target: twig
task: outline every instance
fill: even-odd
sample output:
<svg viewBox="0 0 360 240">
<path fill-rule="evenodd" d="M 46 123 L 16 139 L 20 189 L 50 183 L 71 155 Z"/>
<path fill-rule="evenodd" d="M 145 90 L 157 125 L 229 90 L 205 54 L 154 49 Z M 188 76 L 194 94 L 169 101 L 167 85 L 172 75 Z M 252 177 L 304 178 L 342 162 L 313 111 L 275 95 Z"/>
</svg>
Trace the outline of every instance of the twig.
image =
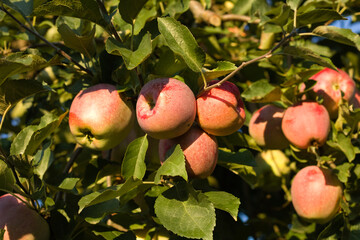
<svg viewBox="0 0 360 240">
<path fill-rule="evenodd" d="M 242 15 L 232 14 L 226 14 L 222 16 L 221 15 L 221 20 L 224 21 L 240 21 L 247 22 L 255 24 L 259 24 L 260 23 L 260 19 L 258 19 L 252 20 L 251 17 Z"/>
<path fill-rule="evenodd" d="M 233 77 L 235 74 L 246 66 L 258 61 L 262 59 L 271 57 L 274 52 L 283 45 L 288 42 L 290 38 L 294 36 L 296 34 L 296 30 L 295 28 L 292 32 L 283 38 L 281 40 L 277 45 L 266 53 L 258 57 L 242 63 L 239 67 L 229 74 L 224 78 L 218 82 L 214 84 L 207 87 L 204 87 L 202 91 L 198 94 L 198 96 L 202 94 L 203 92 L 208 91 L 213 88 L 221 86 L 221 84 Z"/>
<path fill-rule="evenodd" d="M 121 37 L 116 30 L 112 22 L 113 21 L 110 21 L 108 26 L 111 33 L 113 34 L 117 41 L 122 42 L 123 42 L 122 38 Z M 101 11 L 102 11 L 102 13 L 108 17 L 109 16 L 104 4 L 102 0 L 96 0 L 99 6 Z"/>
<path fill-rule="evenodd" d="M 23 28 L 42 40 L 43 41 L 48 45 L 57 51 L 56 52 L 56 53 L 64 57 L 73 63 L 77 66 L 82 70 L 89 74 L 89 75 L 94 76 L 92 72 L 88 69 L 84 67 L 73 59 L 72 57 L 55 45 L 47 40 L 42 36 L 34 30 L 28 27 L 22 23 L 4 7 L 0 6 L 0 10 L 4 11 L 7 15 L 8 15 Z"/>
<path fill-rule="evenodd" d="M 192 12 L 196 22 L 205 22 L 210 24 L 214 26 L 220 26 L 221 24 L 221 16 L 214 12 L 213 11 L 204 9 L 204 8 L 200 2 L 193 0 L 191 0 L 189 4 L 190 11 Z"/>
<path fill-rule="evenodd" d="M 84 149 L 78 144 L 77 143 L 72 154 L 69 161 L 66 165 L 62 173 L 65 175 L 69 173 L 71 168 L 73 165 L 75 161 L 82 151 Z M 56 195 L 54 199 L 55 199 L 55 202 L 59 202 L 57 201 L 62 197 L 62 193 L 60 190 Z"/>
<path fill-rule="evenodd" d="M 68 174 L 70 170 L 76 159 L 82 151 L 83 150 L 83 146 L 82 148 L 79 144 L 76 144 L 74 151 L 71 156 L 69 162 L 68 161 L 63 171 L 63 174 Z"/>
</svg>

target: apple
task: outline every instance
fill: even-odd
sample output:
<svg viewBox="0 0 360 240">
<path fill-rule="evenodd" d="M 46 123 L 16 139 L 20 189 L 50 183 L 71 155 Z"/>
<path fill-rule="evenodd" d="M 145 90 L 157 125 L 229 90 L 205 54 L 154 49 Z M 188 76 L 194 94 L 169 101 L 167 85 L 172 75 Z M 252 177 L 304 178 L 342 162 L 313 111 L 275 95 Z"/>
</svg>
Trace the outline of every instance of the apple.
<svg viewBox="0 0 360 240">
<path fill-rule="evenodd" d="M 208 134 L 199 127 L 194 126 L 183 135 L 176 138 L 170 139 L 161 139 L 159 142 L 159 154 L 160 162 L 162 163 L 166 160 L 167 152 L 178 143 L 183 151 L 186 161 L 186 166 L 187 172 L 189 177 L 196 178 L 205 178 L 211 175 L 215 168 L 217 162 L 218 156 L 218 146 L 217 142 L 216 137 Z"/>
<path fill-rule="evenodd" d="M 285 111 L 285 109 L 270 104 L 262 107 L 253 113 L 249 123 L 249 133 L 251 137 L 255 140 L 256 144 L 267 149 L 283 149 L 289 146 L 289 142 L 284 135 L 281 128 L 282 119 Z"/>
<path fill-rule="evenodd" d="M 306 149 L 311 146 L 322 146 L 326 142 L 330 129 L 330 118 L 328 113 L 325 107 L 321 105 L 316 102 L 308 102 L 300 102 L 291 106 L 287 108 L 284 114 L 281 127 L 284 134 L 288 141 L 292 144 L 300 149 Z"/>
<path fill-rule="evenodd" d="M 355 93 L 356 87 L 354 80 L 344 71 L 338 68 L 338 71 L 328 68 L 324 68 L 324 69 L 309 78 L 316 81 L 316 83 L 313 87 L 312 91 L 323 98 L 323 104 L 328 111 L 331 118 L 333 119 L 337 117 L 338 109 L 341 98 L 343 97 L 345 100 L 350 101 L 353 97 Z"/>
<path fill-rule="evenodd" d="M 118 92 L 115 86 L 110 84 L 97 84 L 79 92 L 75 97 L 71 105 L 69 113 L 69 124 L 70 130 L 78 143 L 85 147 L 101 151 L 112 148 L 121 142 L 128 134 L 132 127 L 134 120 L 134 115 L 132 106 L 130 101 L 127 101 L 122 94 Z"/>
<path fill-rule="evenodd" d="M 0 229 L 5 229 L 4 240 L 50 240 L 50 231 L 48 223 L 34 210 L 30 208 L 21 200 L 14 196 L 10 194 L 6 194 L 0 197 Z M 16 195 L 24 200 L 26 200 L 19 195 Z"/>
<path fill-rule="evenodd" d="M 171 78 L 159 78 L 150 81 L 143 86 L 140 92 L 136 105 L 136 114 L 138 123 L 145 133 L 156 139 L 162 139 L 173 138 L 182 135 L 191 128 L 196 116 L 196 100 L 193 92 L 186 84 L 178 80 Z"/>
<path fill-rule="evenodd" d="M 276 149 L 272 150 L 266 150 L 261 152 L 256 155 L 255 159 L 256 165 L 254 168 L 254 170 L 257 176 L 257 185 L 268 191 L 276 191 L 281 189 L 282 178 L 288 176 L 291 170 L 289 165 L 290 161 L 288 157 L 280 150 Z"/>
<path fill-rule="evenodd" d="M 360 91 L 357 89 L 356 88 L 354 96 L 349 102 L 350 105 L 353 105 L 353 108 L 354 110 L 360 108 Z"/>
<path fill-rule="evenodd" d="M 310 222 L 314 222 L 324 224 L 331 220 L 340 210 L 340 201 L 342 197 L 342 187 L 341 183 L 336 176 L 332 172 L 332 170 L 323 168 L 316 166 L 307 166 L 298 172 L 293 179 L 291 186 L 291 190 L 292 202 L 295 210 L 301 218 Z"/>
<path fill-rule="evenodd" d="M 204 92 L 197 99 L 197 119 L 200 127 L 208 133 L 217 136 L 224 136 L 232 134 L 241 128 L 244 124 L 246 115 L 245 116 L 244 104 L 240 95 L 240 92 L 237 86 L 233 83 L 226 81 L 219 86 Z M 214 80 L 209 82 L 209 86 L 219 82 Z"/>
</svg>

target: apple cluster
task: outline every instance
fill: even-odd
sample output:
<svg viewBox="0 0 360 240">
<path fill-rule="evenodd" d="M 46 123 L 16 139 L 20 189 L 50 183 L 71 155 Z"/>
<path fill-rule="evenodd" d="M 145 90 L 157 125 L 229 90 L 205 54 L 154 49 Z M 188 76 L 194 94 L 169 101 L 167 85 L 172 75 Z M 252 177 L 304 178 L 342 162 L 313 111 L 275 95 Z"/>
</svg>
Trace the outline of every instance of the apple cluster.
<svg viewBox="0 0 360 240">
<path fill-rule="evenodd" d="M 231 82 L 226 82 L 209 90 L 196 97 L 191 89 L 183 82 L 173 78 L 157 78 L 146 83 L 142 88 L 137 99 L 135 112 L 131 103 L 125 96 L 117 91 L 115 86 L 108 84 L 98 84 L 81 91 L 76 95 L 71 105 L 69 113 L 69 122 L 70 130 L 77 142 L 81 145 L 95 150 L 104 151 L 120 146 L 123 141 L 132 141 L 138 134 L 130 130 L 139 126 L 142 131 L 152 138 L 158 140 L 158 155 L 161 163 L 165 161 L 170 149 L 179 143 L 185 155 L 187 172 L 190 177 L 206 178 L 212 173 L 216 165 L 218 156 L 218 147 L 216 136 L 224 136 L 234 133 L 243 126 L 245 119 L 244 103 L 241 98 L 239 88 Z M 211 81 L 209 85 L 216 84 L 218 81 Z M 137 122 L 134 121 L 135 115 Z"/>
<path fill-rule="evenodd" d="M 134 109 L 131 102 L 111 84 L 98 84 L 80 92 L 74 99 L 69 111 L 69 120 L 70 130 L 79 144 L 92 149 L 103 151 L 119 146 L 124 141 L 132 141 L 139 133 L 129 134 L 137 125 L 141 132 L 158 141 L 158 158 L 162 164 L 178 143 L 182 149 L 185 157 L 187 174 L 193 178 L 205 178 L 211 175 L 217 163 L 218 153 L 218 145 L 216 137 L 229 135 L 237 131 L 244 125 L 245 119 L 244 105 L 238 87 L 229 81 L 215 86 L 196 97 L 191 89 L 183 82 L 173 78 L 157 78 L 146 83 L 141 89 Z M 305 150 L 311 147 L 321 147 L 326 143 L 330 130 L 331 120 L 337 117 L 340 103 L 344 100 L 352 104 L 354 108 L 360 108 L 360 93 L 356 89 L 355 83 L 344 71 L 325 68 L 310 78 L 316 82 L 310 91 L 319 98 L 321 103 L 304 97 L 298 102 L 286 108 L 270 104 L 264 106 L 254 112 L 249 122 L 249 134 L 260 147 L 264 149 L 263 153 L 256 158 L 259 166 L 256 170 L 259 175 L 263 175 L 271 169 L 275 177 L 279 178 L 289 173 L 288 158 L 280 152 L 291 145 L 299 149 Z M 342 189 L 340 183 L 330 170 L 319 167 L 313 166 L 300 170 L 294 179 L 291 190 L 294 208 L 302 218 L 321 223 L 328 221 L 338 212 Z M 322 205 L 328 212 L 312 210 L 318 205 Z M 208 83 L 210 87 L 219 82 L 215 80 Z M 266 163 L 268 167 L 261 167 L 261 163 Z M 286 166 L 286 171 L 282 172 L 282 165 Z M 280 164 L 278 158 L 284 159 Z M 327 199 L 325 205 L 323 198 Z M 264 179 L 264 183 L 269 181 Z"/>
<path fill-rule="evenodd" d="M 249 133 L 258 146 L 265 149 L 257 158 L 258 167 L 256 169 L 259 174 L 264 176 L 264 171 L 272 171 L 274 177 L 279 169 L 274 166 L 273 157 L 266 156 L 267 153 L 287 148 L 290 144 L 300 150 L 305 150 L 311 147 L 322 147 L 326 142 L 330 131 L 331 121 L 337 118 L 340 104 L 345 101 L 355 109 L 360 107 L 360 93 L 356 88 L 355 82 L 347 73 L 340 69 L 336 70 L 325 68 L 309 78 L 315 81 L 314 86 L 309 90 L 320 102 L 305 98 L 305 94 L 300 101 L 286 108 L 281 107 L 271 104 L 266 105 L 255 111 L 252 116 L 249 123 Z M 322 167 L 314 166 L 309 166 L 300 170 L 295 176 L 291 185 L 291 193 L 294 209 L 301 218 L 310 222 L 325 223 L 331 220 L 340 211 L 340 201 L 342 197 L 342 185 L 334 173 L 330 170 Z M 283 157 L 279 157 L 274 161 L 288 171 L 288 166 L 283 164 Z M 300 90 L 304 90 L 305 85 L 301 85 Z"/>
<path fill-rule="evenodd" d="M 165 161 L 170 151 L 175 145 L 179 144 L 183 151 L 185 156 L 187 172 L 190 177 L 197 178 L 205 178 L 212 174 L 217 162 L 218 154 L 218 147 L 216 136 L 223 136 L 231 134 L 238 130 L 243 126 L 245 119 L 245 115 L 244 104 L 241 98 L 239 89 L 236 85 L 230 82 L 226 82 L 203 93 L 196 98 L 191 89 L 184 83 L 178 80 L 171 78 L 159 78 L 146 83 L 141 90 L 136 105 L 136 115 L 138 123 L 142 130 L 150 136 L 159 140 L 159 158 L 161 163 Z M 211 81 L 209 85 L 216 84 L 218 81 Z"/>
</svg>

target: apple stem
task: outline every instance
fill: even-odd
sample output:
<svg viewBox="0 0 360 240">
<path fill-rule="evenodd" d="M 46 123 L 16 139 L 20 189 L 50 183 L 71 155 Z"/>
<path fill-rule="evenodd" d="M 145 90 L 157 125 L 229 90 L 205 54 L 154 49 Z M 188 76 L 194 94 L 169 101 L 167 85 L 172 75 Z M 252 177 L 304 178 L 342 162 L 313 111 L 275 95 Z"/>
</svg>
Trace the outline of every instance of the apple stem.
<svg viewBox="0 0 360 240">
<path fill-rule="evenodd" d="M 290 39 L 297 34 L 296 29 L 297 28 L 294 28 L 291 33 L 284 37 L 270 50 L 266 53 L 260 56 L 255 58 L 248 61 L 242 62 L 241 65 L 234 70 L 221 80 L 215 84 L 208 86 L 207 88 L 206 84 L 203 89 L 198 95 L 199 96 L 204 92 L 208 91 L 213 88 L 218 87 L 226 81 L 227 81 L 232 78 L 235 74 L 248 65 L 249 65 L 258 61 L 266 58 L 270 58 L 275 51 L 282 46 L 289 42 Z"/>
</svg>

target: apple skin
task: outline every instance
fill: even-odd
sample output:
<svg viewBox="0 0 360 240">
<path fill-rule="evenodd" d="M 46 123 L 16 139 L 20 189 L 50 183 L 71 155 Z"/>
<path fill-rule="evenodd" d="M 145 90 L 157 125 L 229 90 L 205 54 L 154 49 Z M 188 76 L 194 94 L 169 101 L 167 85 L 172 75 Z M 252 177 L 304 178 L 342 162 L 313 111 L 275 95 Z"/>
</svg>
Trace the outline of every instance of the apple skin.
<svg viewBox="0 0 360 240">
<path fill-rule="evenodd" d="M 48 223 L 34 210 L 29 208 L 26 204 L 17 198 L 10 194 L 6 194 L 0 197 L 0 229 L 5 229 L 4 240 L 50 240 L 50 231 Z M 19 197 L 23 199 L 20 195 L 16 195 Z"/>
<path fill-rule="evenodd" d="M 325 68 L 319 72 L 311 77 L 310 79 L 317 81 L 312 90 L 314 92 L 319 96 L 323 97 L 323 104 L 329 112 L 331 119 L 337 118 L 339 103 L 342 97 L 342 91 L 344 95 L 343 98 L 348 101 L 352 99 L 355 93 L 356 87 L 354 80 L 344 71 L 338 68 L 338 72 L 329 68 Z"/>
<path fill-rule="evenodd" d="M 173 138 L 182 135 L 191 128 L 196 116 L 196 100 L 193 92 L 186 84 L 178 80 L 171 78 L 158 78 L 146 83 L 142 88 L 139 95 L 136 106 L 136 114 L 139 126 L 150 136 L 156 139 L 162 139 Z"/>
<path fill-rule="evenodd" d="M 241 128 L 245 121 L 246 113 L 245 115 L 244 105 L 238 87 L 233 83 L 226 81 L 219 87 L 215 87 L 201 94 L 197 99 L 197 120 L 201 128 L 209 134 L 217 136 L 224 136 L 232 134 Z M 209 86 L 218 82 L 217 79 L 213 81 L 209 82 Z"/>
<path fill-rule="evenodd" d="M 314 222 L 322 224 L 329 222 L 340 210 L 340 201 L 342 197 L 342 184 L 330 169 L 321 168 L 316 166 L 307 166 L 298 172 L 293 179 L 291 187 L 292 202 L 295 210 L 300 217 L 305 220 L 310 222 Z"/>
<path fill-rule="evenodd" d="M 284 135 L 281 128 L 282 119 L 285 111 L 285 109 L 270 104 L 262 107 L 253 113 L 249 123 L 249 134 L 255 141 L 258 145 L 267 149 L 283 149 L 289 146 L 289 142 Z"/>
<path fill-rule="evenodd" d="M 256 165 L 254 169 L 256 173 L 258 181 L 257 180 L 257 185 L 261 187 L 266 191 L 277 191 L 281 189 L 282 177 L 288 177 L 291 170 L 290 165 L 289 167 L 290 161 L 289 159 L 281 150 L 276 149 L 272 150 L 265 150 L 257 154 L 255 158 Z"/>
<path fill-rule="evenodd" d="M 115 86 L 110 84 L 97 84 L 79 92 L 75 97 L 71 105 L 69 113 L 69 124 L 70 130 L 78 143 L 85 147 L 101 151 L 110 149 L 120 143 L 128 134 L 132 127 L 134 120 L 134 114 L 131 102 L 125 100 L 123 96 L 119 94 Z"/>
<path fill-rule="evenodd" d="M 215 168 L 217 162 L 218 156 L 218 146 L 217 142 L 216 137 L 208 134 L 199 127 L 194 126 L 183 135 L 176 138 L 170 139 L 161 139 L 159 142 L 159 154 L 160 162 L 163 163 L 166 159 L 166 154 L 171 148 L 177 144 L 180 144 L 180 146 L 183 151 L 186 161 L 186 169 L 189 177 L 194 178 L 205 178 L 211 175 Z"/>
<path fill-rule="evenodd" d="M 360 91 L 357 89 L 356 88 L 354 96 L 349 102 L 350 105 L 353 105 L 353 108 L 354 110 L 360 108 Z"/>
<path fill-rule="evenodd" d="M 321 105 L 316 102 L 308 102 L 300 102 L 291 106 L 287 108 L 284 114 L 281 127 L 284 134 L 288 141 L 300 149 L 306 149 L 311 146 L 322 146 L 326 142 L 330 129 L 330 118 L 328 113 L 325 107 Z"/>
</svg>

